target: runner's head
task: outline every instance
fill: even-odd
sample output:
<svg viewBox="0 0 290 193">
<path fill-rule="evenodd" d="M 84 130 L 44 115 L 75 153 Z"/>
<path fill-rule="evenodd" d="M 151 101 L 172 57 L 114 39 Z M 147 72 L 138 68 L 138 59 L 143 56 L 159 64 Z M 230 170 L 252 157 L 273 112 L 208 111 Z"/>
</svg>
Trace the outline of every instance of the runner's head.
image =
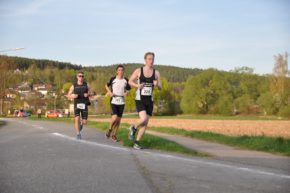
<svg viewBox="0 0 290 193">
<path fill-rule="evenodd" d="M 150 66 L 151 67 L 152 67 L 154 63 L 155 55 L 153 52 L 146 52 L 144 56 L 145 64 L 146 65 Z"/>
<path fill-rule="evenodd" d="M 116 74 L 121 77 L 125 76 L 124 75 L 124 66 L 120 64 L 120 66 L 119 64 L 116 68 Z"/>
<path fill-rule="evenodd" d="M 80 71 L 78 72 L 76 77 L 78 82 L 83 82 L 84 80 L 84 72 Z"/>
</svg>

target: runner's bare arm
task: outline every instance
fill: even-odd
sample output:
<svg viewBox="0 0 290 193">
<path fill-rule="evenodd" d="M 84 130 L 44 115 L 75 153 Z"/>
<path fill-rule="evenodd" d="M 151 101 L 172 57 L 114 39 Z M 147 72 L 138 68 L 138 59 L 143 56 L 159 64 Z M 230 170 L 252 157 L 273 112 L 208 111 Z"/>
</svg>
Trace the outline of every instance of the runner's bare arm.
<svg viewBox="0 0 290 193">
<path fill-rule="evenodd" d="M 74 87 L 73 84 L 70 88 L 68 93 L 67 96 L 69 99 L 73 99 L 77 98 L 77 95 L 75 94 L 73 94 Z"/>
<path fill-rule="evenodd" d="M 160 91 L 162 88 L 162 83 L 161 79 L 160 72 L 156 70 L 156 78 L 157 82 L 155 86 L 157 86 L 157 87 Z"/>
<path fill-rule="evenodd" d="M 140 69 L 136 69 L 131 76 L 129 80 L 130 87 L 131 86 L 135 88 L 141 88 L 139 89 L 143 88 L 143 84 L 137 84 L 136 82 L 140 75 Z"/>
<path fill-rule="evenodd" d="M 87 85 L 88 89 L 88 93 L 84 93 L 84 96 L 86 97 L 90 97 L 94 94 L 93 93 L 88 83 Z"/>
<path fill-rule="evenodd" d="M 113 96 L 113 94 L 110 89 L 107 85 L 106 83 L 105 87 L 108 95 L 111 97 Z"/>
</svg>

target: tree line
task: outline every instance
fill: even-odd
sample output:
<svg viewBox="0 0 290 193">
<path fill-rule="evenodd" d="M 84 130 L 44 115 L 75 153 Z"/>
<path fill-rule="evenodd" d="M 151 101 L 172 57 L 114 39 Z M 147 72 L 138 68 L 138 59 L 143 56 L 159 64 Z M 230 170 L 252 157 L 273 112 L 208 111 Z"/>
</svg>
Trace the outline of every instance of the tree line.
<svg viewBox="0 0 290 193">
<path fill-rule="evenodd" d="M 203 70 L 196 68 L 182 68 L 170 66 L 158 65 L 154 66 L 162 73 L 163 89 L 160 91 L 156 90 L 154 95 L 155 107 L 155 114 L 165 115 L 184 114 L 220 114 L 225 115 L 248 114 L 275 115 L 286 117 L 290 117 L 290 84 L 288 66 L 288 53 L 284 54 L 279 54 L 274 57 L 273 73 L 266 75 L 257 75 L 252 68 L 246 67 L 237 68 L 229 72 L 212 69 Z M 80 70 L 84 71 L 86 80 L 97 94 L 105 95 L 105 91 L 104 86 L 111 76 L 115 74 L 116 65 L 102 66 L 93 66 L 87 67 L 64 62 L 45 60 L 37 60 L 33 59 L 16 57 L 0 56 L 1 80 L 1 98 L 5 97 L 2 91 L 12 85 L 19 84 L 23 82 L 27 82 L 31 85 L 40 83 L 51 84 L 56 92 L 65 94 L 75 79 L 76 72 Z M 131 112 L 135 111 L 134 94 L 135 89 L 132 89 L 127 99 L 126 111 Z M 142 67 L 142 64 L 128 63 L 123 65 L 125 66 L 127 78 L 137 67 Z M 108 97 L 104 97 L 98 104 L 105 111 L 110 111 Z M 58 104 L 59 108 L 67 104 L 63 96 L 63 101 Z"/>
</svg>

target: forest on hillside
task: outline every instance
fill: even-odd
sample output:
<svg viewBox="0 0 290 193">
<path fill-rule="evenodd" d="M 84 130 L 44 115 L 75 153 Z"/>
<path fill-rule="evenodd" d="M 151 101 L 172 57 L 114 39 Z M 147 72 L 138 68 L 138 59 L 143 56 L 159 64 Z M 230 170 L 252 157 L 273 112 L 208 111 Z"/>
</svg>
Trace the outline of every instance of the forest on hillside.
<svg viewBox="0 0 290 193">
<path fill-rule="evenodd" d="M 285 117 L 290 117 L 290 84 L 288 66 L 288 54 L 279 54 L 274 57 L 273 73 L 268 75 L 256 75 L 250 67 L 241 67 L 229 72 L 212 69 L 203 70 L 196 68 L 183 68 L 165 65 L 154 65 L 161 72 L 163 85 L 163 89 L 160 91 L 156 90 L 154 98 L 155 102 L 155 114 L 169 115 L 185 113 L 188 114 L 221 114 L 225 115 L 246 114 L 277 115 Z M 0 85 L 1 98 L 5 98 L 5 89 L 26 82 L 30 85 L 37 84 L 51 84 L 54 91 L 60 95 L 64 95 L 75 80 L 76 72 L 80 70 L 84 71 L 86 80 L 94 91 L 99 95 L 105 96 L 105 91 L 104 86 L 111 76 L 115 75 L 115 69 L 117 64 L 106 66 L 84 66 L 63 62 L 16 57 L 0 56 L 1 81 Z M 127 102 L 126 111 L 135 111 L 134 96 L 134 90 L 132 90 L 126 100 Z M 133 70 L 144 65 L 140 64 L 128 63 L 124 64 L 125 68 L 126 76 L 129 77 Z M 110 111 L 108 99 L 106 97 L 99 104 L 104 111 Z M 59 108 L 63 108 L 66 103 L 59 100 L 57 104 Z"/>
</svg>

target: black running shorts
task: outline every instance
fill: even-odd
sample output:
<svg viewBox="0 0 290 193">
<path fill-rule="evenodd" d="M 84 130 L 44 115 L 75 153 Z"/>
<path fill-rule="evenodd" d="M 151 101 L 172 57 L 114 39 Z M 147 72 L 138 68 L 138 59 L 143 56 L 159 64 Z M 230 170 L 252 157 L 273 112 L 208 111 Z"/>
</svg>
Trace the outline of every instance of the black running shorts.
<svg viewBox="0 0 290 193">
<path fill-rule="evenodd" d="M 87 120 L 88 116 L 88 109 L 87 104 L 85 108 L 86 109 L 80 109 L 75 106 L 74 112 L 75 116 L 75 117 L 80 116 L 81 116 L 82 119 Z"/>
<path fill-rule="evenodd" d="M 135 100 L 136 104 L 136 108 L 138 113 L 142 111 L 146 111 L 146 113 L 147 115 L 152 116 L 153 110 L 153 102 L 150 98 L 150 100 Z"/>
<path fill-rule="evenodd" d="M 110 114 L 115 115 L 116 115 L 121 118 L 122 117 L 125 105 L 119 105 L 111 104 L 111 107 L 112 113 Z"/>
</svg>

